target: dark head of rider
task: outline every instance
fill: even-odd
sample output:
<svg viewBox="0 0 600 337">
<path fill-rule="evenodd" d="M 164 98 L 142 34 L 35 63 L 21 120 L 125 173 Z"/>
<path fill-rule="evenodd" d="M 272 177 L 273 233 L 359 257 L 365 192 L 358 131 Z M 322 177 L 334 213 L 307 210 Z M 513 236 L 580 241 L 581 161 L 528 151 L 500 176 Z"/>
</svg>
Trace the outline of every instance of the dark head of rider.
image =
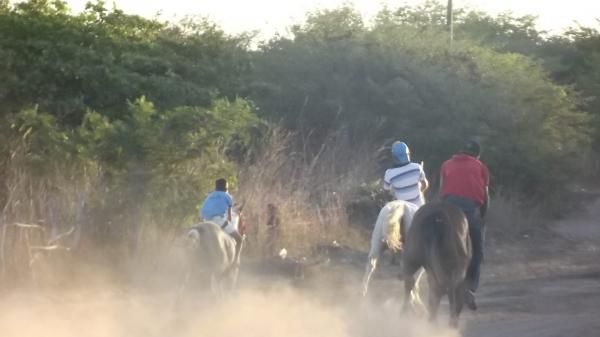
<svg viewBox="0 0 600 337">
<path fill-rule="evenodd" d="M 228 190 L 228 183 L 226 179 L 224 178 L 220 178 L 215 181 L 215 190 L 218 191 L 227 192 Z"/>
<path fill-rule="evenodd" d="M 475 140 L 469 140 L 462 147 L 460 152 L 471 156 L 477 158 L 479 158 L 481 153 L 481 147 L 479 143 Z"/>
</svg>

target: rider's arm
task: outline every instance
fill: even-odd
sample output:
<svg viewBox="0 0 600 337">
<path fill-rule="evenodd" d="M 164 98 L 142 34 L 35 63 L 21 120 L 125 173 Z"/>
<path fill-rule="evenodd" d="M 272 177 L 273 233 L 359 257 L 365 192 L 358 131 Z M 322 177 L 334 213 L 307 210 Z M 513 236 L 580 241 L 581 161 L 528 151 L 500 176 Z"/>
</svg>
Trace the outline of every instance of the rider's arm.
<svg viewBox="0 0 600 337">
<path fill-rule="evenodd" d="M 420 189 L 422 193 L 426 191 L 428 189 L 429 185 L 429 183 L 427 179 L 423 179 L 425 180 L 421 180 L 420 185 Z"/>
<path fill-rule="evenodd" d="M 485 165 L 483 165 L 483 169 L 482 174 L 483 172 L 484 188 L 484 203 L 480 208 L 480 214 L 482 219 L 484 218 L 486 214 L 489 207 L 490 200 L 489 189 L 489 185 L 490 181 L 489 176 L 489 171 Z"/>
<path fill-rule="evenodd" d="M 383 184 L 383 189 L 387 191 L 390 191 L 391 189 L 391 187 L 390 183 L 385 180 L 385 179 L 384 177 Z"/>
<path fill-rule="evenodd" d="M 428 189 L 429 185 L 429 183 L 426 177 L 424 170 L 424 164 L 422 160 L 420 163 L 420 179 L 419 183 L 420 187 L 420 192 L 423 193 Z"/>
<path fill-rule="evenodd" d="M 389 170 L 390 169 L 386 170 L 383 176 L 383 189 L 386 191 L 390 191 L 390 193 L 392 192 L 391 189 L 391 181 L 389 181 L 390 177 L 389 176 Z"/>
<path fill-rule="evenodd" d="M 225 194 L 226 198 L 226 202 L 228 207 L 227 210 L 227 219 L 230 223 L 232 220 L 232 209 L 234 205 L 234 202 L 232 196 L 228 193 Z"/>
<path fill-rule="evenodd" d="M 487 212 L 487 210 L 489 206 L 490 200 L 489 189 L 486 185 L 484 192 L 485 196 L 485 200 L 483 205 L 480 208 L 480 212 L 481 218 L 484 218 Z"/>
<path fill-rule="evenodd" d="M 240 261 L 240 257 L 242 245 L 243 237 L 238 231 L 234 231 L 234 232 L 230 234 L 234 239 L 236 242 L 235 252 L 234 263 L 238 265 L 239 265 Z"/>
<path fill-rule="evenodd" d="M 444 162 L 441 166 L 440 170 L 439 179 L 439 188 L 438 193 L 439 197 L 442 197 L 442 193 L 444 186 L 444 182 L 445 170 L 446 162 Z"/>
<path fill-rule="evenodd" d="M 390 192 L 385 194 L 388 196 L 388 200 L 393 200 L 394 196 L 391 186 L 391 183 L 386 181 L 386 177 L 384 177 L 383 184 L 383 190 L 388 192 Z"/>
</svg>

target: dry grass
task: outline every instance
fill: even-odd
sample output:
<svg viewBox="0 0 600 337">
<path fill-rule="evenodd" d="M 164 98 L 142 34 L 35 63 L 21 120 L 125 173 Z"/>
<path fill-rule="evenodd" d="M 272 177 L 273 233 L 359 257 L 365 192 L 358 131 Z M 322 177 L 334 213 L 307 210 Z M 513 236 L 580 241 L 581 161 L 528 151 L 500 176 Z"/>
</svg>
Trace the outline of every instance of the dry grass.
<svg viewBox="0 0 600 337">
<path fill-rule="evenodd" d="M 512 194 L 504 193 L 498 193 L 493 198 L 488 218 L 486 220 L 486 241 L 484 249 L 489 268 L 493 270 L 508 265 L 517 269 L 517 265 L 528 266 L 530 262 L 538 258 L 544 259 L 555 252 L 566 244 L 550 227 L 551 217 L 543 210 L 547 209 L 541 204 L 524 203 L 521 198 Z"/>
<path fill-rule="evenodd" d="M 543 214 L 543 205 L 536 205 L 526 204 L 521 197 L 514 194 L 499 192 L 493 196 L 490 209 L 486 221 L 486 226 L 489 234 L 498 240 L 509 241 L 519 240 L 524 235 L 533 231 L 544 230 L 544 221 L 548 218 Z"/>
<path fill-rule="evenodd" d="M 180 225 L 165 225 L 165 219 L 143 203 L 136 204 L 135 209 L 117 210 L 113 213 L 94 214 L 90 210 L 101 209 L 114 192 L 103 187 L 101 169 L 96 167 L 73 167 L 72 163 L 55 163 L 37 173 L 28 168 L 26 146 L 17 142 L 6 147 L 11 151 L 9 161 L 4 161 L 0 172 L 6 185 L 5 196 L 0 215 L 0 276 L 4 279 L 30 279 L 43 270 L 50 270 L 73 251 L 81 262 L 110 265 L 117 273 L 127 270 L 132 266 L 149 271 L 161 264 L 161 254 L 176 248 L 178 235 L 186 220 L 169 219 L 169 224 L 176 223 Z M 305 256 L 318 246 L 336 241 L 345 246 L 366 249 L 368 236 L 364 229 L 349 225 L 345 208 L 354 197 L 356 188 L 367 178 L 377 175 L 377 163 L 372 150 L 365 147 L 353 148 L 351 140 L 342 133 L 332 135 L 314 152 L 310 152 L 297 140 L 301 137 L 273 129 L 267 145 L 253 163 L 241 170 L 234 193 L 236 201 L 246 201 L 245 213 L 249 227 L 247 244 L 244 255 L 257 257 L 274 254 L 285 247 L 291 256 Z M 267 207 L 271 203 L 277 207 L 281 225 L 276 232 L 270 233 L 266 229 Z M 60 233 L 70 233 L 61 239 L 59 250 L 37 249 L 52 246 Z M 15 227 L 16 223 L 30 224 L 31 228 Z M 267 241 L 271 241 L 270 251 L 266 251 Z"/>
<path fill-rule="evenodd" d="M 40 269 L 49 270 L 54 269 L 48 265 L 61 258 L 56 258 L 77 247 L 81 238 L 81 227 L 83 223 L 83 210 L 86 200 L 96 187 L 95 175 L 88 168 L 82 172 L 70 170 L 58 163 L 54 166 L 44 168 L 44 174 L 36 174 L 28 169 L 26 147 L 17 142 L 10 148 L 9 159 L 4 165 L 2 173 L 5 185 L 4 202 L 0 215 L 0 280 L 8 280 L 37 279 L 40 274 Z"/>
<path fill-rule="evenodd" d="M 350 225 L 346 213 L 346 206 L 350 200 L 354 198 L 353 190 L 368 177 L 373 177 L 377 169 L 372 151 L 366 148 L 352 149 L 350 140 L 341 134 L 332 135 L 315 154 L 293 150 L 303 147 L 293 142 L 295 137 L 274 129 L 268 145 L 255 163 L 241 171 L 236 199 L 247 201 L 247 214 L 250 220 L 249 239 L 249 249 L 257 254 L 265 242 L 268 230 L 266 225 L 267 211 L 267 204 L 272 203 L 278 208 L 281 216 L 281 226 L 276 247 L 288 249 L 294 255 L 305 254 L 317 245 L 330 243 L 334 240 L 343 245 L 364 248 L 366 244 L 363 233 L 357 228 Z"/>
<path fill-rule="evenodd" d="M 100 169 L 91 167 L 76 170 L 58 166 L 45 168 L 43 175 L 35 175 L 25 169 L 26 153 L 24 146 L 11 145 L 10 161 L 3 162 L 2 173 L 6 186 L 6 195 L 0 215 L 0 275 L 5 279 L 10 275 L 17 279 L 30 278 L 36 273 L 31 266 L 44 270 L 52 270 L 53 265 L 65 260 L 65 250 L 47 251 L 36 248 L 51 246 L 55 237 L 72 229 L 71 235 L 62 239 L 61 246 L 79 248 L 77 255 L 109 266 L 120 272 L 129 270 L 131 266 L 149 271 L 156 269 L 162 262 L 162 254 L 176 248 L 181 226 L 164 225 L 165 219 L 151 210 L 148 205 L 140 204 L 129 214 L 110 214 L 100 220 L 87 210 L 109 198 L 106 189 L 102 188 Z M 313 152 L 308 151 L 298 136 L 274 128 L 263 150 L 251 164 L 241 170 L 233 192 L 236 200 L 246 202 L 245 213 L 248 225 L 248 238 L 244 255 L 252 257 L 271 256 L 285 247 L 292 257 L 307 256 L 320 245 L 328 245 L 335 241 L 344 246 L 364 250 L 368 249 L 368 226 L 351 225 L 347 215 L 348 207 L 361 197 L 356 193 L 364 182 L 381 174 L 377 159 L 378 151 L 365 145 L 356 147 L 343 132 L 333 134 Z M 507 193 L 496 193 L 487 219 L 488 237 L 497 242 L 517 242 L 527 235 L 544 231 L 542 207 L 524 206 L 518 196 Z M 267 227 L 267 204 L 272 204 L 277 207 L 280 220 L 279 228 L 271 232 Z M 31 224 L 32 228 L 14 227 L 16 223 Z M 178 223 L 178 219 L 167 219 L 174 223 Z"/>
</svg>

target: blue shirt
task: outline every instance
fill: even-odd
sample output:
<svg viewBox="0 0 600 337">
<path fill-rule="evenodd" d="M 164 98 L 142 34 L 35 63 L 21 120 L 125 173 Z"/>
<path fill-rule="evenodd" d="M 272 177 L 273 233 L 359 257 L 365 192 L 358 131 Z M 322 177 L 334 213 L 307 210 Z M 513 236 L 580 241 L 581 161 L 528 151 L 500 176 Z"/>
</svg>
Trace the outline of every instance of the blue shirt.
<svg viewBox="0 0 600 337">
<path fill-rule="evenodd" d="M 228 209 L 233 206 L 233 200 L 230 194 L 226 192 L 220 191 L 213 191 L 208 195 L 203 204 L 201 211 L 201 217 L 207 220 L 212 218 L 216 216 L 221 216 L 226 217 Z"/>
</svg>

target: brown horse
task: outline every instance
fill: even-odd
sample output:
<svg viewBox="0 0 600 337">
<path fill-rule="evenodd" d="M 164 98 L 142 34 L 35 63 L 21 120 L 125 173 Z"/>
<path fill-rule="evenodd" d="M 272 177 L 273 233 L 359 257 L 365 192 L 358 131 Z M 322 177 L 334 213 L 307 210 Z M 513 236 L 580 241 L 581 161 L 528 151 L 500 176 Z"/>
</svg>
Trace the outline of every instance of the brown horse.
<svg viewBox="0 0 600 337">
<path fill-rule="evenodd" d="M 448 295 L 450 307 L 450 325 L 458 326 L 458 318 L 463 307 L 465 290 L 465 278 L 472 254 L 467 218 L 461 210 L 452 204 L 444 201 L 436 201 L 425 205 L 416 212 L 410 229 L 407 236 L 403 257 L 403 268 L 405 279 L 405 291 L 404 310 L 408 310 L 410 293 L 415 283 L 414 273 L 422 267 L 426 270 L 429 283 L 428 309 L 431 320 L 435 320 L 442 296 Z"/>
</svg>

